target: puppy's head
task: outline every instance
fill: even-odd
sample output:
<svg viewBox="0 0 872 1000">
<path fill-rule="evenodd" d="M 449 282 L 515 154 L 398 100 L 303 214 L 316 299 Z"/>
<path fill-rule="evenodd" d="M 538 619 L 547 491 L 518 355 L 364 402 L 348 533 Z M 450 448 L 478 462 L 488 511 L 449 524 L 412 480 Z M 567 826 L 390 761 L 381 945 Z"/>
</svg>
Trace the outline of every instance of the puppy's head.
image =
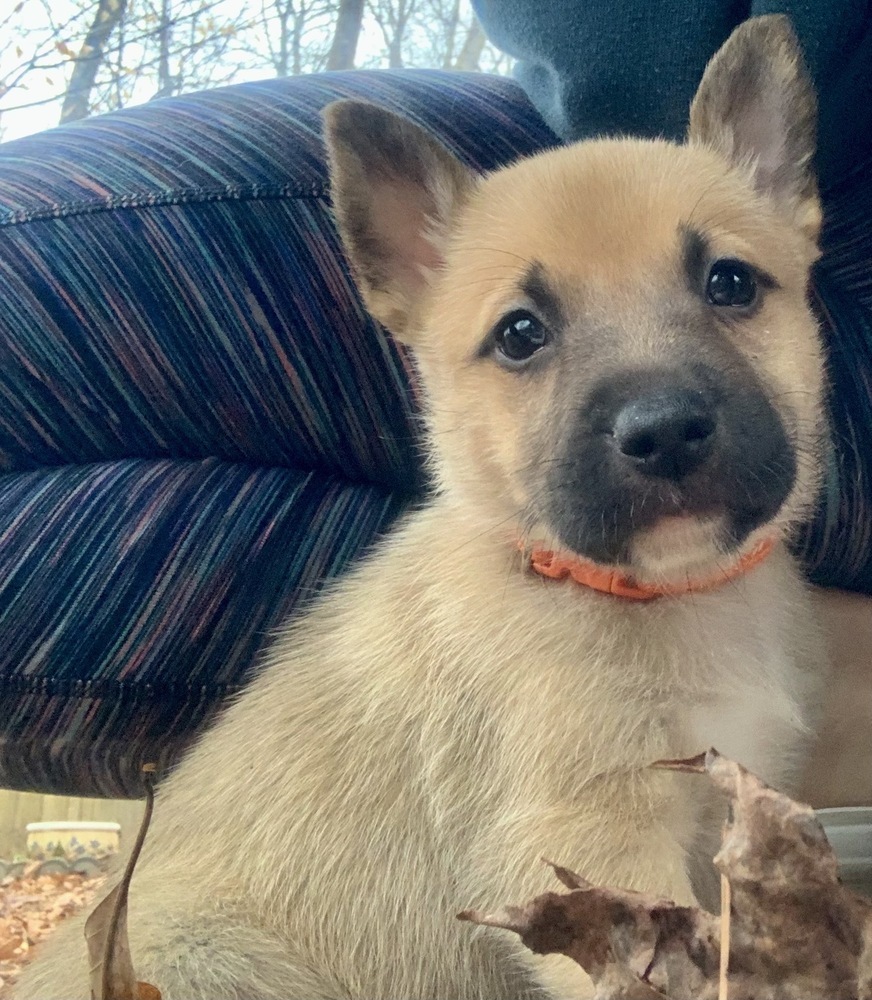
<svg viewBox="0 0 872 1000">
<path fill-rule="evenodd" d="M 822 362 L 816 325 L 807 305 L 808 270 L 815 259 L 820 210 L 813 172 L 815 100 L 788 20 L 768 17 L 748 21 L 733 34 L 708 67 L 691 109 L 688 141 L 684 145 L 627 139 L 589 141 L 541 154 L 482 178 L 474 174 L 425 131 L 399 117 L 358 101 L 333 104 L 325 116 L 336 215 L 357 280 L 371 313 L 415 351 L 425 387 L 435 464 L 441 488 L 482 521 L 590 558 L 665 577 L 717 565 L 764 535 L 781 535 L 806 512 L 816 493 L 822 434 Z"/>
</svg>

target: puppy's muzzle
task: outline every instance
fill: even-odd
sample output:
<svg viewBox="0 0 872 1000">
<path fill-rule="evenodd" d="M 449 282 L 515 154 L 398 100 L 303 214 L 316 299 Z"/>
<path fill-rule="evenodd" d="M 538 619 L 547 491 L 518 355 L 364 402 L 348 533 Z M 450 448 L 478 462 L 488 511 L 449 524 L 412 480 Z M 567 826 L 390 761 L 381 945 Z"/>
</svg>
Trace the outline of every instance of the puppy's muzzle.
<svg viewBox="0 0 872 1000">
<path fill-rule="evenodd" d="M 672 390 L 664 389 L 637 397 L 626 403 L 617 414 L 612 432 L 615 446 L 623 460 L 642 475 L 679 482 L 706 462 L 712 454 L 717 426 L 717 415 L 711 401 L 704 392 L 678 388 Z"/>
<path fill-rule="evenodd" d="M 657 527 L 664 518 L 691 516 L 717 525 L 719 551 L 737 548 L 751 532 L 775 517 L 791 491 L 796 478 L 796 456 L 784 426 L 765 389 L 747 365 L 733 359 L 719 367 L 702 363 L 632 368 L 609 373 L 586 390 L 579 405 L 567 402 L 567 415 L 552 463 L 548 463 L 541 515 L 566 550 L 601 563 L 630 563 L 634 537 Z"/>
</svg>

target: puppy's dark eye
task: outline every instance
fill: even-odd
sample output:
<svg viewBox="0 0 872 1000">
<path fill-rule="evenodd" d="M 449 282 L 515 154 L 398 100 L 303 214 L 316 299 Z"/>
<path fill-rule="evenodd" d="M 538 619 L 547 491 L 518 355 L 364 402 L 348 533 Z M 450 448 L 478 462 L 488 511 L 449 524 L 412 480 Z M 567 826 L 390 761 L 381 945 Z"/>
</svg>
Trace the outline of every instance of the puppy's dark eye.
<svg viewBox="0 0 872 1000">
<path fill-rule="evenodd" d="M 755 273 L 751 266 L 739 260 L 727 258 L 715 261 L 712 265 L 708 275 L 706 291 L 707 300 L 711 305 L 727 307 L 747 307 L 753 304 L 757 296 L 757 281 Z"/>
<path fill-rule="evenodd" d="M 528 360 L 548 342 L 548 333 L 545 327 L 537 318 L 527 311 L 518 310 L 504 317 L 494 330 L 493 337 L 498 357 L 515 365 Z"/>
</svg>

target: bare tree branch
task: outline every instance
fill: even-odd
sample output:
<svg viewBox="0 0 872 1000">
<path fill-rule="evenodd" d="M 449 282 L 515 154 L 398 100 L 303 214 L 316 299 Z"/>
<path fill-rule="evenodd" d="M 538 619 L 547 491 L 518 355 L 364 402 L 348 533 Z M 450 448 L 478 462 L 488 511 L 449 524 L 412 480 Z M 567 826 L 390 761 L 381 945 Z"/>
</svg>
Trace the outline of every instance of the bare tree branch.
<svg viewBox="0 0 872 1000">
<path fill-rule="evenodd" d="M 404 67 L 403 48 L 406 32 L 418 0 L 371 0 L 370 9 L 382 32 L 387 50 L 389 68 L 400 68 Z"/>
<path fill-rule="evenodd" d="M 79 11 L 37 45 L 36 49 L 20 62 L 9 70 L 6 75 L 0 82 L 0 98 L 20 85 L 29 74 L 36 71 L 48 71 L 68 65 L 69 57 L 50 63 L 41 62 L 50 56 L 55 59 L 56 53 L 63 44 L 63 36 L 81 20 L 83 12 Z M 10 18 L 24 9 L 24 4 L 20 4 L 14 8 Z M 20 44 L 15 46 L 19 56 L 23 55 Z"/>
</svg>

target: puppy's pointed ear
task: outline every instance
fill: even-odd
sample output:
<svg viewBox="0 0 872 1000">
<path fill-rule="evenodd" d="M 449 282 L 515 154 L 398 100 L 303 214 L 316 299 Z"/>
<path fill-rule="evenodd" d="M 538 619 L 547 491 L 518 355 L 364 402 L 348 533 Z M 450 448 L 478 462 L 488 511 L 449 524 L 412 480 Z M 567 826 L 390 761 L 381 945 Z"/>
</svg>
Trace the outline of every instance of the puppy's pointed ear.
<svg viewBox="0 0 872 1000">
<path fill-rule="evenodd" d="M 433 272 L 441 266 L 448 228 L 455 212 L 475 183 L 475 175 L 429 133 L 404 118 L 362 101 L 344 100 L 329 105 L 323 113 L 333 204 L 341 235 L 356 281 L 369 311 L 400 340 L 414 340 L 416 313 Z"/>
<path fill-rule="evenodd" d="M 771 15 L 750 19 L 739 26 L 710 61 L 691 107 L 689 141 L 714 148 L 737 166 L 747 169 L 757 190 L 773 198 L 785 215 L 812 239 L 817 237 L 822 217 L 813 167 L 816 136 L 817 105 L 814 90 L 795 34 L 786 15 Z"/>
</svg>

